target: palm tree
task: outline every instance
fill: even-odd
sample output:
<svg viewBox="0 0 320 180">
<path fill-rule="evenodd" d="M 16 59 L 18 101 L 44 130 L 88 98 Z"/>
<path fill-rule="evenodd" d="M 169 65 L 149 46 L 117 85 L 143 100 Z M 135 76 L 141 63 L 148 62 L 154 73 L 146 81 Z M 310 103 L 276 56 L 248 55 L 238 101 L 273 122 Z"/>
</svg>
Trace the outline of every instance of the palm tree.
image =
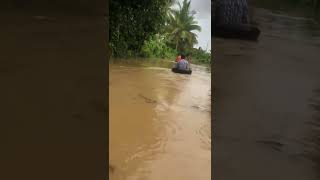
<svg viewBox="0 0 320 180">
<path fill-rule="evenodd" d="M 175 49 L 179 51 L 181 51 L 192 48 L 194 44 L 198 43 L 197 39 L 197 35 L 192 31 L 201 31 L 201 27 L 197 24 L 199 23 L 195 20 L 194 16 L 196 12 L 194 11 L 190 11 L 190 0 L 184 0 L 182 4 L 178 1 L 178 9 L 170 9 L 169 13 L 166 27 L 166 31 L 168 32 L 170 40 L 175 44 Z"/>
<path fill-rule="evenodd" d="M 178 2 L 176 1 L 178 0 L 167 0 L 167 2 L 164 8 L 167 13 L 168 18 L 169 18 L 169 14 L 172 12 L 171 7 Z"/>
</svg>

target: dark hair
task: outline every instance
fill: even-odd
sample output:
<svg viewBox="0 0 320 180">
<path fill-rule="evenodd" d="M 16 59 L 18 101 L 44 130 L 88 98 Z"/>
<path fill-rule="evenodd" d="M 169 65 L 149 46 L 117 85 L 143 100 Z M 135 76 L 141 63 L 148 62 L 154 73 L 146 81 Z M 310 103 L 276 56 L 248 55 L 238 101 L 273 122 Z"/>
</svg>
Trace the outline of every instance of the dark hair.
<svg viewBox="0 0 320 180">
<path fill-rule="evenodd" d="M 181 59 L 185 59 L 185 55 L 181 55 Z"/>
</svg>

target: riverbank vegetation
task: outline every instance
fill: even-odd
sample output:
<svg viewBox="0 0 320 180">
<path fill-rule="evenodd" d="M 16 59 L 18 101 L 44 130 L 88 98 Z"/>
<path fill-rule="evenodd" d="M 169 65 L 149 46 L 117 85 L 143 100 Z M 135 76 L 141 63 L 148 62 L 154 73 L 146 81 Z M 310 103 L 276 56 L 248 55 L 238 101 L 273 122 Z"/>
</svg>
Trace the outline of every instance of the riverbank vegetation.
<svg viewBox="0 0 320 180">
<path fill-rule="evenodd" d="M 181 3 L 174 0 L 110 0 L 110 19 L 109 30 L 110 36 L 109 40 L 112 51 L 112 56 L 116 58 L 130 58 L 134 57 L 156 59 L 163 59 L 174 60 L 178 53 L 183 53 L 192 57 L 192 62 L 198 64 L 209 64 L 211 61 L 211 52 L 209 52 L 200 48 L 193 48 L 198 43 L 196 31 L 201 31 L 201 28 L 195 18 L 196 12 L 190 8 L 191 0 L 185 0 Z M 177 6 L 177 8 L 173 8 L 173 4 Z"/>
</svg>

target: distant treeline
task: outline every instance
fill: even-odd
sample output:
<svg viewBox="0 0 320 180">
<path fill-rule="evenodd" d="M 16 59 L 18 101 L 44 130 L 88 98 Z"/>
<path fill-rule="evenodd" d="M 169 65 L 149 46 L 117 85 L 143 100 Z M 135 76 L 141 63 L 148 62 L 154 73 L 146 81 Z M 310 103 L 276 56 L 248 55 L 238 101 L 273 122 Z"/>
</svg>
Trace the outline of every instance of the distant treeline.
<svg viewBox="0 0 320 180">
<path fill-rule="evenodd" d="M 196 31 L 201 31 L 201 28 L 195 18 L 195 11 L 192 11 L 190 4 L 190 0 L 185 0 L 181 3 L 174 0 L 110 0 L 110 11 L 109 16 L 110 20 L 109 37 L 110 46 L 112 50 L 112 56 L 117 57 L 138 57 L 171 59 L 172 61 L 179 54 L 192 55 L 194 62 L 205 63 L 209 63 L 211 59 L 211 53 L 200 49 L 195 49 L 194 45 L 198 43 Z M 172 6 L 176 4 L 178 8 L 173 10 Z"/>
</svg>

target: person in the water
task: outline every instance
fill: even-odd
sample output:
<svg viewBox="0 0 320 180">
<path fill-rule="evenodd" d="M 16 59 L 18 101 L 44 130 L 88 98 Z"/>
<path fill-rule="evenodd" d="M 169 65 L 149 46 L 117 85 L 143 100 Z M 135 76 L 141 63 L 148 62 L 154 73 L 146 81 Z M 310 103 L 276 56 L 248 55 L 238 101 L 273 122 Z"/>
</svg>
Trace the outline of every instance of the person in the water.
<svg viewBox="0 0 320 180">
<path fill-rule="evenodd" d="M 187 60 L 186 60 L 184 55 L 181 55 L 181 60 L 177 62 L 176 68 L 180 70 L 189 70 L 189 64 Z"/>
<path fill-rule="evenodd" d="M 176 62 L 179 62 L 181 59 L 181 55 L 178 55 L 176 58 Z"/>
</svg>

